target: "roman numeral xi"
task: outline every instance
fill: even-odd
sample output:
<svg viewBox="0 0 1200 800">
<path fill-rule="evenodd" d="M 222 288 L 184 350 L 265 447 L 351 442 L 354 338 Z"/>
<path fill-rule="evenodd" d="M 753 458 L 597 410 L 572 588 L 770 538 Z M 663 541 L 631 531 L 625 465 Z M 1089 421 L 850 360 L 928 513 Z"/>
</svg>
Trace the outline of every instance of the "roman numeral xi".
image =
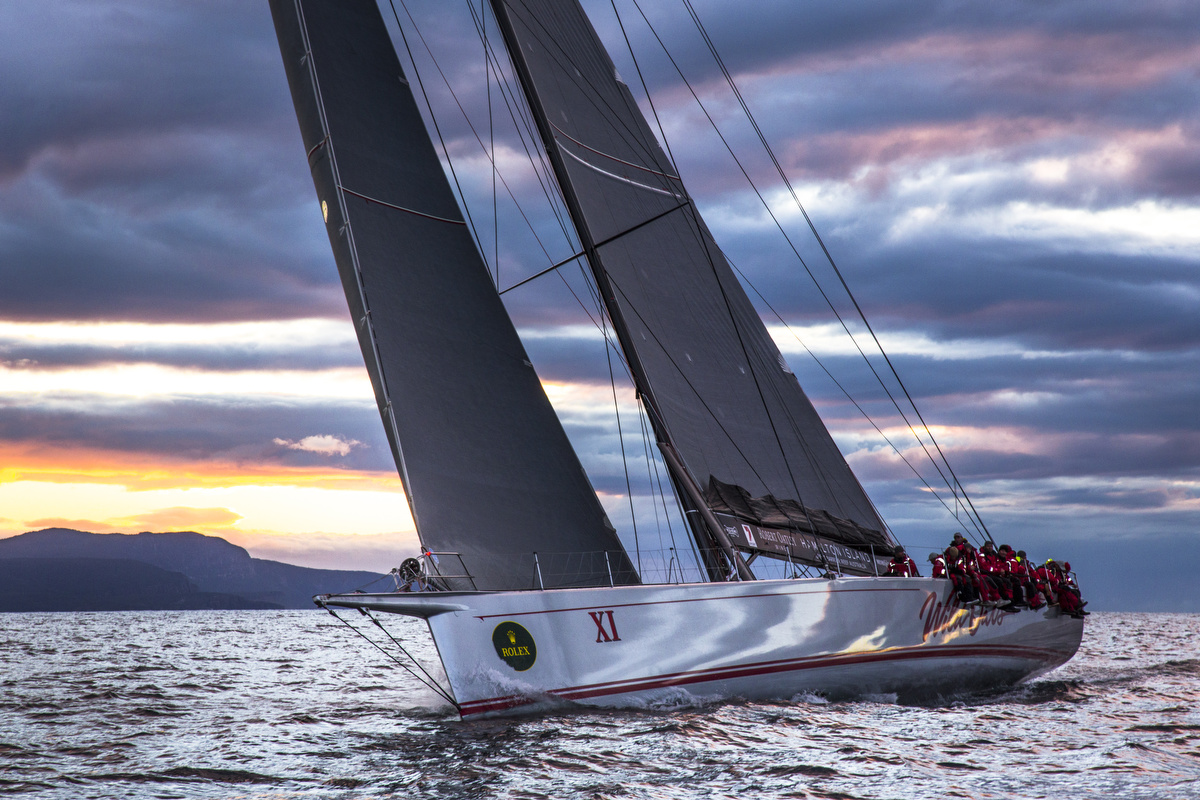
<svg viewBox="0 0 1200 800">
<path fill-rule="evenodd" d="M 621 641 L 616 628 L 612 610 L 595 612 L 587 612 L 597 627 L 597 636 L 595 641 L 599 643 L 617 641 Z M 605 625 L 607 617 L 607 627 Z"/>
</svg>

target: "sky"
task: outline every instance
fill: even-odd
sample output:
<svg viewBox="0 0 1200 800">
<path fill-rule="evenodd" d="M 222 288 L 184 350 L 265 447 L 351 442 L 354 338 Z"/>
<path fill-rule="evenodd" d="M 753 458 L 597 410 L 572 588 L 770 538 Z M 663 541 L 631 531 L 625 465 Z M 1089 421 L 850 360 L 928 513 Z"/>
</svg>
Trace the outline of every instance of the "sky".
<svg viewBox="0 0 1200 800">
<path fill-rule="evenodd" d="M 1200 5 L 1182 2 L 941 2 L 692 2 L 867 317 L 993 536 L 1039 556 L 1070 559 L 1095 609 L 1200 611 L 1192 586 L 1200 552 Z M 224 537 L 260 556 L 311 566 L 387 570 L 417 546 L 325 237 L 266 2 L 59 1 L 0 5 L 0 483 L 0 537 L 55 525 L 99 532 L 194 530 Z M 891 529 L 920 557 L 962 528 L 824 373 L 829 369 L 924 476 L 931 470 L 709 123 L 709 114 L 824 288 L 837 289 L 796 208 L 678 0 L 640 2 L 704 107 L 698 107 L 631 0 L 615 2 L 638 62 L 631 59 L 610 2 L 585 2 L 624 79 L 641 94 L 640 68 L 680 171 L 721 245 L 748 280 L 772 333 Z M 544 200 L 516 207 L 503 191 L 492 215 L 492 162 L 517 197 L 538 194 L 519 139 L 504 124 L 495 81 L 489 82 L 467 4 L 411 1 L 408 8 L 480 137 L 477 141 L 416 38 L 411 40 L 486 256 L 505 288 L 572 251 Z M 632 527 L 603 339 L 569 289 L 587 296 L 581 277 L 538 279 L 504 296 L 542 379 L 604 503 L 628 544 Z M 635 483 L 640 542 L 663 544 L 663 509 Z M 625 383 L 616 390 L 628 450 L 643 452 L 634 398 Z"/>
</svg>

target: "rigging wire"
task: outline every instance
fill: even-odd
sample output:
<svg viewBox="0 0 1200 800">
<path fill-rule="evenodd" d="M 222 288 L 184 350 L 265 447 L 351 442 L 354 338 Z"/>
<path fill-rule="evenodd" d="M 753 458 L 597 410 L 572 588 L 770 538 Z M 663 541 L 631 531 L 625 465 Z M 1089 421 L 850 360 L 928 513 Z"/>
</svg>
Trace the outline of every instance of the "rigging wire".
<svg viewBox="0 0 1200 800">
<path fill-rule="evenodd" d="M 609 345 L 609 337 L 605 330 L 605 349 L 613 400 L 614 413 L 616 418 L 617 429 L 621 452 L 632 526 L 634 537 L 638 571 L 641 575 L 641 558 L 640 545 L 636 514 L 633 501 L 633 496 L 619 408 L 615 375 L 612 365 L 612 349 Z"/>
<path fill-rule="evenodd" d="M 498 57 L 486 36 L 487 17 L 483 0 L 477 17 L 473 3 L 467 0 L 467 6 L 479 37 L 484 46 L 485 67 L 495 79 L 514 129 L 525 152 L 526 158 L 538 181 L 548 207 L 555 217 L 567 243 L 576 250 L 578 243 L 573 240 L 566 213 L 553 190 L 552 170 L 540 154 L 535 158 L 534 153 L 539 151 L 535 143 L 531 149 L 530 142 L 537 142 L 537 137 L 526 105 L 518 100 L 516 92 L 504 74 Z M 459 108 L 469 125 L 470 121 L 460 103 Z M 533 227 L 526 216 L 526 223 L 537 238 L 536 231 L 532 231 Z M 498 169 L 493 155 L 492 162 L 493 168 Z M 510 190 L 509 196 L 520 207 Z"/>
<path fill-rule="evenodd" d="M 499 266 L 498 262 L 499 258 L 498 253 L 498 227 L 497 198 L 498 194 L 496 190 L 496 184 L 497 176 L 498 174 L 501 180 L 513 201 L 521 211 L 522 215 L 525 219 L 526 223 L 530 228 L 542 249 L 544 253 L 548 256 L 546 249 L 540 238 L 537 234 L 520 204 L 513 195 L 512 191 L 509 187 L 507 181 L 505 181 L 497 165 L 495 155 L 495 134 L 493 117 L 491 95 L 491 82 L 489 76 L 488 89 L 488 98 L 489 120 L 489 138 L 491 142 L 491 150 L 486 146 L 479 135 L 475 130 L 474 126 L 470 124 L 470 120 L 462 106 L 459 102 L 457 96 L 454 95 L 453 88 L 449 86 L 449 82 L 439 66 L 438 65 L 438 70 L 442 75 L 442 79 L 446 84 L 459 107 L 468 123 L 471 127 L 472 132 L 475 134 L 477 140 L 487 156 L 491 164 L 493 172 L 493 211 L 494 229 L 494 233 L 496 240 L 493 251 L 497 262 L 495 265 L 497 286 L 499 286 Z M 489 73 L 494 74 L 496 77 L 501 96 L 505 100 L 505 104 L 508 108 L 509 112 L 512 117 L 518 133 L 526 150 L 527 157 L 529 157 L 531 165 L 539 179 L 539 183 L 542 183 L 543 192 L 547 194 L 548 200 L 551 193 L 547 191 L 545 183 L 542 178 L 542 172 L 538 170 L 538 165 L 539 161 L 534 159 L 529 153 L 528 146 L 525 141 L 524 133 L 521 129 L 521 125 L 517 123 L 516 119 L 518 114 L 525 123 L 528 128 L 528 117 L 523 113 L 525 110 L 523 104 L 511 102 L 508 95 L 505 91 L 507 87 L 511 92 L 511 87 L 508 87 L 507 82 L 501 79 L 500 72 L 498 65 L 498 61 L 495 60 L 495 54 L 488 41 L 486 27 L 486 20 L 483 11 L 483 7 L 482 3 L 479 11 L 480 15 L 480 18 L 475 18 L 475 9 L 472 3 L 468 0 L 467 6 L 471 11 L 473 19 L 476 19 L 476 25 L 484 45 L 485 56 L 488 66 Z M 588 314 L 589 317 L 601 332 L 604 337 L 606 344 L 606 358 L 608 359 L 610 376 L 610 382 L 612 385 L 614 393 L 614 406 L 617 405 L 616 397 L 615 374 L 614 374 L 611 362 L 611 349 L 613 346 L 605 325 L 598 323 L 596 319 L 592 317 L 591 313 L 587 311 L 586 306 L 584 309 Z M 634 60 L 637 69 L 639 78 L 641 81 L 643 88 L 646 92 L 646 95 L 651 105 L 654 117 L 659 129 L 665 147 L 666 147 L 668 156 L 673 166 L 674 166 L 674 157 L 670 150 L 670 146 L 663 130 L 661 121 L 658 116 L 657 109 L 653 107 L 653 102 L 650 98 L 649 92 L 646 86 L 645 78 L 641 70 L 640 66 L 637 66 L 636 56 Z M 637 537 L 636 528 L 636 515 L 633 515 L 632 502 L 632 492 L 630 486 L 630 482 L 628 466 L 625 456 L 625 450 L 623 442 L 623 434 L 621 437 L 621 446 L 626 475 L 627 490 L 629 490 L 629 496 L 631 508 L 631 514 L 634 518 L 635 532 L 635 541 Z M 452 174 L 454 174 L 456 186 L 459 186 L 460 197 L 464 198 L 464 204 L 466 204 L 465 197 L 461 191 L 461 187 L 458 183 L 457 175 L 454 172 L 453 164 L 452 164 L 449 153 L 444 140 L 442 140 L 442 146 L 448 162 L 451 162 L 451 168 Z M 551 201 L 550 205 L 560 223 L 560 227 L 564 227 L 564 234 L 570 242 L 570 236 L 562 219 L 558 206 Z M 564 276 L 560 275 L 560 277 L 571 292 L 575 297 L 576 301 L 583 307 L 581 300 Z M 620 349 L 617 349 L 618 356 L 628 375 L 629 372 L 629 368 L 623 353 Z M 621 24 L 622 34 L 626 36 L 627 46 L 629 41 L 625 32 L 624 23 L 620 21 L 619 13 L 618 16 L 618 20 Z M 416 24 L 412 16 L 407 7 L 405 6 L 406 13 L 408 13 L 409 19 L 413 21 L 414 27 Z M 422 41 L 425 45 L 427 51 L 430 52 L 430 57 L 433 58 L 432 53 L 429 49 L 428 44 L 424 42 L 424 37 L 421 37 Z M 617 410 L 618 422 L 618 433 L 621 429 L 620 426 L 619 409 Z M 702 31 L 702 32 L 709 44 L 711 50 L 712 48 L 711 41 L 707 39 L 707 34 Z M 425 99 L 427 108 L 430 107 L 428 96 L 426 94 Z M 542 167 L 548 171 L 543 157 L 541 161 Z M 884 438 L 893 448 L 898 450 L 885 436 Z M 917 472 L 913 466 L 905 459 L 906 463 L 909 463 L 909 468 Z M 710 115 L 709 119 L 710 123 L 716 128 L 715 124 Z M 859 349 L 860 354 L 862 354 L 864 359 L 866 359 L 866 355 L 862 351 L 860 347 Z M 828 297 L 825 298 L 828 304 L 829 303 L 831 308 L 833 308 L 832 303 L 830 302 Z M 602 310 L 599 315 L 601 320 L 605 318 Z M 849 288 L 845 284 L 843 279 L 843 285 L 847 292 L 849 292 Z M 909 427 L 915 434 L 915 430 L 910 422 Z M 941 455 L 944 461 L 945 457 L 941 452 L 939 446 L 939 455 Z M 853 333 L 851 335 L 847 327 L 847 332 L 851 337 L 854 341 Z M 955 492 L 956 506 L 958 501 L 957 492 Z M 813 277 L 814 283 L 817 281 L 810 271 L 810 277 Z M 950 485 L 948 480 L 947 484 L 954 492 L 954 487 Z M 880 380 L 881 386 L 883 383 L 876 372 L 876 377 Z M 902 418 L 904 415 L 897 405 L 897 410 L 900 411 Z M 727 73 L 722 62 L 722 71 Z M 735 92 L 737 92 L 735 83 L 732 87 Z M 690 12 L 694 14 L 694 10 L 690 9 L 690 4 L 688 4 Z M 412 54 L 410 49 L 409 53 L 410 61 L 412 58 Z M 716 54 L 714 49 L 714 56 L 719 59 L 719 55 Z M 440 130 L 438 132 L 439 138 L 441 141 L 441 135 Z M 741 100 L 739 95 L 739 101 L 744 105 L 744 101 Z M 728 75 L 728 79 L 732 82 L 732 77 Z M 395 8 L 393 3 L 393 12 L 395 16 Z M 405 40 L 405 46 L 408 48 L 407 40 Z M 437 66 L 436 58 L 434 58 L 434 64 Z M 754 123 L 757 131 L 757 124 L 752 121 L 752 125 Z M 645 421 L 644 416 L 642 420 L 644 427 Z M 748 116 L 749 116 L 748 108 L 745 109 Z M 844 321 L 842 321 L 844 329 L 846 326 Z M 894 406 L 896 399 L 892 398 Z M 657 516 L 657 506 L 655 506 L 655 511 Z M 404 4 L 404 0 L 401 0 L 402 7 Z M 754 186 L 753 181 L 750 181 L 752 187 Z M 917 437 L 919 443 L 921 442 L 920 437 Z M 423 85 L 421 87 L 424 95 L 424 89 Z M 474 224 L 472 221 L 472 228 L 474 231 Z M 833 309 L 836 316 L 837 312 L 836 309 Z M 957 478 L 955 475 L 955 482 L 958 483 Z M 912 401 L 910 395 L 909 397 L 910 404 Z M 397 24 L 399 24 L 399 20 L 397 15 Z M 861 309 L 859 309 L 860 316 L 862 314 Z M 906 397 L 908 395 L 907 390 L 905 390 Z M 727 141 L 725 146 L 729 148 Z M 660 482 L 660 494 L 661 492 L 661 480 Z M 430 108 L 431 117 L 432 115 L 432 109 Z M 585 277 L 586 279 L 586 270 L 584 270 Z M 866 412 L 859 407 L 860 411 Z M 937 466 L 936 461 L 934 461 L 935 467 Z M 418 36 L 420 36 L 420 31 L 418 30 Z M 758 192 L 757 187 L 755 187 L 755 191 Z M 776 224 L 779 225 L 778 220 L 776 220 Z M 855 300 L 855 305 L 857 309 L 857 303 Z M 888 392 L 890 398 L 892 393 Z M 923 425 L 925 420 L 921 419 Z M 807 213 L 804 214 L 807 220 Z M 477 241 L 479 238 L 477 234 L 476 234 Z M 894 366 L 893 368 L 893 374 L 895 373 Z M 696 98 L 698 103 L 700 98 Z M 704 104 L 700 104 L 702 109 Z M 745 170 L 743 168 L 743 174 L 745 174 Z M 822 289 L 822 294 L 824 297 L 824 292 Z M 926 425 L 926 429 L 928 432 L 928 426 Z M 933 461 L 932 456 L 930 456 L 931 461 Z M 814 230 L 814 236 L 816 233 L 815 228 Z M 793 484 L 795 481 L 794 476 L 793 478 Z M 616 10 L 614 2 L 614 11 Z M 639 6 L 639 12 L 642 10 Z M 418 81 L 420 76 L 418 72 Z M 803 263 L 803 259 L 801 258 L 801 263 Z M 807 271 L 807 266 L 805 263 L 805 267 Z M 590 289 L 590 280 L 588 283 Z M 692 94 L 695 95 L 694 89 Z M 706 115 L 709 113 L 705 110 Z M 759 198 L 762 199 L 761 193 Z M 838 319 L 841 320 L 840 314 Z M 895 377 L 899 380 L 898 375 Z M 643 11 L 643 19 L 645 15 Z M 722 135 L 722 139 L 724 142 L 724 138 Z M 766 143 L 764 139 L 764 147 Z M 774 157 L 772 153 L 772 157 L 774 161 Z M 747 179 L 749 180 L 749 176 L 747 175 Z M 811 219 L 809 221 L 811 227 Z M 799 255 L 797 252 L 797 256 L 799 259 Z M 567 259 L 568 263 L 571 259 Z M 876 343 L 878 346 L 878 342 L 876 339 Z M 889 367 L 891 363 L 889 359 Z M 878 426 L 874 427 L 878 430 Z M 945 477 L 943 474 L 943 478 L 945 481 Z M 928 484 L 926 481 L 926 485 L 928 488 Z M 657 33 L 654 34 L 657 38 Z M 678 66 L 675 67 L 678 71 Z M 720 134 L 719 129 L 717 134 Z M 769 207 L 767 212 L 770 212 Z M 871 335 L 874 335 L 873 330 Z M 859 404 L 855 403 L 856 407 Z M 741 165 L 739 161 L 739 168 Z M 887 392 L 886 385 L 885 387 L 884 387 Z M 942 501 L 944 506 L 946 504 Z M 669 523 L 669 516 L 668 518 L 668 525 Z M 882 353 L 882 348 L 880 346 L 881 351 Z M 824 369 L 823 365 L 820 366 Z M 403 31 L 401 31 L 401 32 L 403 36 Z M 414 69 L 415 67 L 415 61 L 414 63 Z M 435 122 L 435 128 L 436 126 L 436 120 Z M 869 365 L 869 359 L 867 359 Z M 643 414 L 645 413 L 643 408 Z M 932 434 L 930 434 L 930 435 L 932 439 Z M 790 470 L 790 464 L 789 466 L 789 472 Z M 665 507 L 665 501 L 664 503 L 664 509 Z M 672 538 L 673 536 L 673 530 L 672 532 Z M 674 64 L 673 58 L 672 63 Z M 684 78 L 686 84 L 686 77 L 685 79 Z M 786 232 L 785 234 L 784 233 L 786 239 Z M 822 247 L 824 248 L 823 242 Z M 919 410 L 918 412 L 917 411 L 919 417 Z M 922 446 L 924 447 L 923 441 Z M 689 89 L 691 88 L 689 84 Z M 793 250 L 795 249 L 793 245 Z M 917 473 L 919 478 L 919 473 Z M 935 496 L 937 496 L 935 491 Z M 905 420 L 907 422 L 906 417 Z"/>
<path fill-rule="evenodd" d="M 810 526 L 815 530 L 784 443 L 758 373 L 735 316 L 732 305 L 714 258 L 714 249 L 719 256 L 720 250 L 705 232 L 698 218 L 698 212 L 692 204 L 690 211 L 696 218 L 689 217 L 689 230 L 702 250 L 711 270 L 742 354 L 756 393 L 762 403 L 764 415 L 773 435 L 796 499 L 804 510 Z M 797 444 L 808 463 L 809 472 L 821 481 L 828 497 L 837 499 L 838 494 L 832 487 L 830 477 L 814 457 L 799 426 L 779 388 L 768 381 L 768 387 L 773 389 L 772 395 L 782 412 L 784 420 L 791 429 L 793 441 Z M 659 134 L 678 174 L 669 142 L 654 105 L 637 58 L 614 0 L 610 1 L 631 58 L 659 129 Z M 886 530 L 886 526 L 872 505 L 872 511 Z M 842 516 L 851 516 L 842 511 Z"/>
<path fill-rule="evenodd" d="M 503 80 L 494 49 L 489 46 L 485 48 L 488 54 L 489 67 L 496 78 L 514 126 L 525 150 L 527 158 L 541 186 L 548 205 L 557 218 L 567 244 L 576 247 L 558 204 L 554 202 L 555 195 L 548 187 L 543 172 L 552 179 L 552 173 L 544 161 L 535 158 L 526 141 L 522 126 L 532 137 L 531 124 L 525 112 L 525 107 L 517 101 L 506 81 Z M 481 149 L 488 158 L 512 202 L 517 208 L 544 255 L 551 261 L 550 254 L 524 209 L 495 162 L 494 151 L 490 152 L 475 127 L 453 88 L 439 62 L 421 31 L 415 18 L 402 0 L 401 4 L 428 56 L 438 73 Z M 607 339 L 607 335 L 599 321 L 592 314 L 569 282 L 560 274 L 561 280 L 592 323 Z M 485 20 L 476 18 L 474 5 L 468 0 L 467 6 L 475 23 L 477 33 L 484 42 L 484 30 Z M 424 89 L 420 81 L 420 70 L 414 59 L 406 39 L 404 39 L 405 47 L 423 93 Z M 455 182 L 459 189 L 459 197 L 470 219 L 469 209 L 470 203 L 455 178 Z M 443 141 L 443 152 L 452 172 L 454 172 L 453 159 Z M 557 264 L 533 277 L 537 277 L 579 257 L 573 256 L 564 262 Z M 434 114 L 428 95 L 424 95 L 427 110 L 432 119 Z M 502 294 L 530 280 L 526 279 L 511 287 L 500 292 Z M 393 3 L 392 10 L 398 26 L 401 25 Z M 628 375 L 629 370 L 621 352 L 621 362 Z M 475 234 L 476 242 L 481 241 L 472 223 L 472 230 Z M 496 195 L 493 189 L 493 204 Z M 540 162 L 543 169 L 537 169 Z M 522 119 L 518 123 L 518 116 Z M 403 39 L 403 27 L 401 33 Z"/>
<path fill-rule="evenodd" d="M 745 284 L 750 287 L 764 304 L 804 349 L 825 374 L 871 425 L 883 440 L 909 468 L 917 478 L 956 520 L 963 522 L 957 510 L 951 508 L 915 467 L 892 440 L 884 432 L 869 414 L 833 374 L 821 360 L 804 342 L 791 326 L 741 269 L 726 256 L 726 260 L 737 273 Z M 978 528 L 978 524 L 973 517 L 968 516 L 968 520 Z M 955 495 L 955 505 L 959 505 L 957 495 Z"/>
<path fill-rule="evenodd" d="M 747 182 L 751 187 L 794 254 L 833 313 L 901 417 L 946 485 L 957 498 L 959 491 L 965 493 L 961 483 L 957 478 L 916 406 L 911 396 L 900 380 L 893 364 L 884 351 L 856 300 L 851 296 L 855 306 L 892 371 L 893 375 L 900 384 L 909 403 L 913 408 L 938 452 L 941 462 L 930 453 L 926 444 L 917 433 L 916 426 L 911 422 L 862 348 L 841 315 L 773 211 L 755 182 L 750 176 L 746 168 L 702 101 L 637 0 L 631 1 L 679 76 L 692 95 L 694 100 L 736 164 Z M 744 112 L 758 131 L 759 129 L 741 95 L 707 35 L 706 31 L 700 30 L 710 49 L 740 102 Z M 972 504 L 971 511 L 984 531 L 987 538 L 991 538 Z M 836 271 L 836 267 L 822 240 L 822 249 Z M 815 228 L 803 207 L 800 208 L 815 235 Z M 838 275 L 844 289 L 849 294 L 849 288 L 839 270 Z M 940 464 L 944 464 L 953 478 L 953 483 L 943 471 Z M 769 146 L 760 132 L 760 140 L 769 151 Z M 771 159 L 777 162 L 772 151 L 770 151 Z M 793 190 L 793 196 L 799 205 L 799 201 Z"/>
<path fill-rule="evenodd" d="M 661 141 L 674 170 L 676 175 L 679 175 L 678 167 L 656 107 L 654 103 L 639 62 L 634 51 L 622 18 L 616 6 L 616 0 L 609 0 L 626 44 L 626 48 L 630 55 L 647 101 L 650 106 Z"/>
<path fill-rule="evenodd" d="M 453 180 L 461 197 L 463 193 L 455 168 L 449 158 L 449 151 L 439 125 L 433 116 L 431 104 L 422 79 L 415 67 L 415 60 L 397 13 L 394 0 L 388 0 L 409 59 L 414 65 L 414 70 L 421 93 L 434 125 L 434 128 L 450 168 Z M 464 208 L 471 229 L 476 241 L 481 241 L 473 219 L 468 208 Z M 400 1 L 411 21 L 412 17 L 404 3 L 404 0 Z"/>
<path fill-rule="evenodd" d="M 496 175 L 505 188 L 506 192 L 521 215 L 545 256 L 549 260 L 553 260 L 520 202 L 499 169 L 495 162 L 494 151 L 490 151 L 466 111 L 453 87 L 428 43 L 414 17 L 403 0 L 400 0 L 413 29 L 443 82 L 484 154 L 488 159 Z M 444 156 L 450 168 L 460 198 L 467 211 L 468 219 L 471 219 L 469 204 L 458 180 L 452 157 L 441 134 L 431 103 L 421 78 L 421 71 L 418 67 L 398 17 L 395 10 L 394 0 L 389 0 L 407 52 L 409 60 L 417 77 L 418 84 L 421 89 L 426 108 L 441 142 Z M 486 256 L 483 252 L 482 240 L 472 221 L 471 228 L 486 264 Z M 550 199 L 550 194 L 543 183 L 543 190 L 553 208 L 553 203 Z M 482 39 L 484 35 L 477 21 L 477 32 Z M 537 168 L 531 156 L 528 157 L 537 175 Z M 506 105 L 512 114 L 512 106 L 506 98 Z M 468 1 L 468 6 L 474 15 L 473 5 Z M 514 118 L 514 123 L 520 134 L 520 127 Z M 497 195 L 493 187 L 493 199 Z M 498 73 L 494 73 L 499 81 Z M 539 183 L 541 179 L 539 174 Z"/>
<path fill-rule="evenodd" d="M 941 448 L 890 358 L 886 352 L 813 222 L 745 100 L 732 75 L 726 66 L 692 4 L 692 0 L 682 0 L 737 100 L 797 207 L 801 212 L 810 230 L 867 330 L 929 438 L 954 482 L 951 489 L 956 495 L 960 492 L 970 507 L 988 540 L 992 540 L 991 536 Z"/>
<path fill-rule="evenodd" d="M 495 76 L 511 118 L 526 152 L 526 156 L 535 174 L 538 178 L 548 205 L 557 218 L 567 244 L 578 250 L 569 228 L 562 216 L 558 204 L 554 202 L 555 193 L 551 192 L 543 176 L 543 171 L 552 180 L 552 172 L 542 159 L 536 159 L 525 140 L 522 126 L 533 135 L 530 129 L 531 123 L 525 113 L 525 106 L 517 101 L 506 81 L 502 79 L 501 73 L 494 49 L 488 46 L 490 68 Z M 517 208 L 544 255 L 551 261 L 549 253 L 524 209 L 496 164 L 493 155 L 488 150 L 453 88 L 439 62 L 422 33 L 414 17 L 402 0 L 401 4 L 425 50 L 481 149 L 489 159 L 508 195 Z M 596 328 L 607 337 L 601 325 L 584 304 L 568 281 L 560 274 L 563 283 Z M 476 26 L 477 33 L 483 41 L 483 31 L 484 21 L 475 17 L 474 5 L 468 0 L 467 5 Z M 420 82 L 420 71 L 405 40 L 410 62 Z M 534 278 L 551 271 L 556 267 L 575 259 L 576 255 L 537 274 Z M 443 143 L 443 151 L 453 173 L 453 158 Z M 459 196 L 463 205 L 469 209 L 470 203 L 459 187 Z M 530 280 L 526 279 L 500 292 L 502 294 Z M 426 95 L 426 106 L 432 118 L 433 110 Z M 619 353 L 625 370 L 629 374 L 628 366 L 624 360 L 623 353 Z M 398 27 L 400 23 L 397 15 L 396 19 Z M 537 169 L 540 162 L 543 169 Z M 395 9 L 393 4 L 393 12 L 395 17 Z M 479 241 L 478 233 L 475 240 Z M 516 119 L 519 115 L 521 122 Z"/>
<path fill-rule="evenodd" d="M 438 73 L 454 100 L 478 144 L 491 164 L 495 175 L 499 174 L 494 157 L 494 149 L 490 152 L 474 125 L 437 60 L 404 0 L 400 0 L 402 6 L 405 10 L 414 30 Z M 464 208 L 470 205 L 465 200 L 465 194 L 458 180 L 451 155 L 442 137 L 428 96 L 425 92 L 420 76 L 420 72 L 397 16 L 396 17 L 397 25 L 400 29 L 401 35 L 408 53 L 409 60 L 412 64 L 424 97 L 426 108 L 442 143 L 443 154 L 455 179 L 455 185 L 458 190 L 459 197 L 463 199 Z M 541 241 L 519 202 L 501 174 L 500 178 L 508 194 L 522 215 L 542 250 L 545 255 L 550 258 L 549 253 Z M 486 256 L 483 251 L 482 239 L 472 223 L 472 230 L 486 264 Z M 395 17 L 394 0 L 389 0 L 392 4 L 393 13 Z M 497 195 L 493 187 L 493 198 Z M 489 102 L 489 121 L 490 119 L 490 100 Z"/>
<path fill-rule="evenodd" d="M 639 418 L 641 426 L 647 465 L 648 481 L 652 491 L 657 485 L 659 498 L 663 508 L 663 517 L 666 522 L 673 551 L 678 552 L 678 548 L 671 519 L 671 515 L 666 503 L 666 496 L 663 490 L 661 479 L 658 468 L 658 460 L 654 455 L 657 448 L 651 437 L 649 427 L 647 423 L 647 414 L 640 395 L 637 399 L 639 410 Z M 658 519 L 658 506 L 654 504 L 656 524 L 659 528 L 660 543 L 661 541 L 661 524 Z M 692 551 L 697 560 L 697 569 L 701 571 L 697 554 Z"/>
<path fill-rule="evenodd" d="M 535 158 L 534 153 L 538 151 L 536 144 L 530 149 L 530 141 L 537 143 L 537 138 L 525 105 L 517 100 L 515 93 L 501 69 L 500 61 L 492 47 L 488 46 L 484 49 L 488 67 L 495 78 L 515 130 L 547 202 L 547 206 L 555 216 L 565 240 L 575 249 L 577 243 L 572 240 L 570 228 L 556 194 L 552 191 L 553 181 L 550 168 L 541 156 Z M 471 14 L 477 33 L 481 38 L 485 19 L 476 17 L 473 4 L 467 0 L 467 6 Z M 460 103 L 460 111 L 467 116 Z"/>
<path fill-rule="evenodd" d="M 439 684 L 417 660 L 375 619 L 364 609 L 359 609 L 361 613 L 369 619 L 386 634 L 412 662 L 420 674 L 410 666 L 402 661 L 364 633 L 339 615 L 327 606 L 321 605 L 328 613 L 353 632 L 362 638 L 382 653 L 386 657 L 436 694 L 460 711 L 460 707 L 451 694 Z"/>
<path fill-rule="evenodd" d="M 489 48 L 486 23 L 486 18 L 483 12 L 485 0 L 480 0 L 480 14 L 483 24 L 481 32 L 485 63 L 485 70 L 487 97 L 489 141 L 489 159 L 491 167 L 492 190 L 493 252 L 495 275 L 495 286 L 500 287 L 499 228 L 497 190 L 496 182 L 497 176 L 497 167 L 495 155 L 495 129 L 492 102 L 492 76 L 487 55 Z"/>
</svg>

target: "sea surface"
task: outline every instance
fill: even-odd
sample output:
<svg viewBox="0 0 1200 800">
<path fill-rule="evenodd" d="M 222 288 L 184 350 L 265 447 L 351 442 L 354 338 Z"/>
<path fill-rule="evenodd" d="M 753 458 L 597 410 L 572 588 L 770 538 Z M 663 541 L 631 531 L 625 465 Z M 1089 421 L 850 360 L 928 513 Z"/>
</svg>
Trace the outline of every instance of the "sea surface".
<svg viewBox="0 0 1200 800">
<path fill-rule="evenodd" d="M 332 617 L 317 610 L 0 614 L 0 794 L 42 798 L 740 798 L 1200 798 L 1200 615 L 1094 613 L 1078 656 L 1059 670 L 1020 688 L 988 696 L 961 697 L 926 706 L 898 705 L 891 696 L 838 704 L 807 696 L 775 703 L 729 701 L 614 711 L 562 710 L 531 717 L 462 722 L 451 709 Z M 424 659 L 436 661 L 422 622 L 389 618 L 387 627 Z"/>
</svg>

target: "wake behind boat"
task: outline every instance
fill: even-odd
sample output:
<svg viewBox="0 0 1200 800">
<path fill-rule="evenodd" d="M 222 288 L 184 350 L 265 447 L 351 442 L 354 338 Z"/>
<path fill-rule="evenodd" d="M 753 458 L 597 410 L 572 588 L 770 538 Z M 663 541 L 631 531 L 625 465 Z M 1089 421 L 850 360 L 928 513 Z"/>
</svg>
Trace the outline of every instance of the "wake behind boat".
<svg viewBox="0 0 1200 800">
<path fill-rule="evenodd" d="M 1008 684 L 1048 670 L 1070 658 L 1082 638 L 1083 620 L 1035 600 L 1059 574 L 1010 579 L 970 572 L 970 550 L 945 567 L 949 578 L 882 577 L 897 545 L 769 334 L 576 0 L 493 0 L 492 7 L 532 123 L 573 228 L 575 253 L 547 269 L 585 263 L 634 384 L 679 506 L 688 521 L 700 582 L 683 582 L 674 551 L 658 584 L 621 543 L 550 405 L 456 200 L 374 0 L 270 0 L 279 40 L 322 212 L 388 437 L 426 556 L 403 576 L 410 591 L 318 597 L 322 605 L 426 618 L 450 685 L 441 691 L 465 715 L 500 712 L 550 698 L 605 705 L 641 702 L 682 690 L 705 696 L 786 698 L 807 690 L 837 697 L 880 692 L 909 696 Z M 752 565 L 760 557 L 786 579 L 760 580 Z M 967 498 L 954 479 L 955 500 Z"/>
</svg>

